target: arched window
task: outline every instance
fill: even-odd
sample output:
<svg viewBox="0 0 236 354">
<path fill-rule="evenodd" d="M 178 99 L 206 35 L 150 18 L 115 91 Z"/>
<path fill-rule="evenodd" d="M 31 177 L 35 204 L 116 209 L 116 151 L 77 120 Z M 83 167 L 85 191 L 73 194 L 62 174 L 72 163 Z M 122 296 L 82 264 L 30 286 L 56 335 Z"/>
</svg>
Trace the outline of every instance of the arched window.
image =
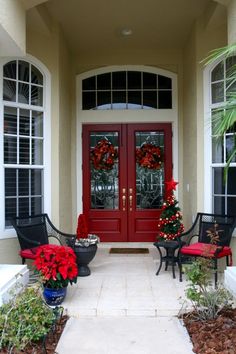
<svg viewBox="0 0 236 354">
<path fill-rule="evenodd" d="M 3 125 L 4 147 L 3 153 L 4 181 L 5 228 L 11 227 L 10 218 L 17 216 L 38 214 L 44 212 L 45 183 L 50 183 L 44 179 L 46 162 L 44 157 L 45 143 L 45 77 L 41 70 L 31 63 L 24 60 L 13 60 L 3 65 Z"/>
<path fill-rule="evenodd" d="M 136 71 L 116 71 L 97 75 L 82 80 L 82 110 L 101 109 L 105 110 L 132 109 L 172 109 L 172 79 L 165 76 L 152 73 Z"/>
<path fill-rule="evenodd" d="M 230 70 L 236 63 L 236 55 L 223 60 L 213 67 L 210 73 L 210 86 L 209 105 L 208 112 L 210 112 L 211 120 L 211 148 L 208 150 L 211 151 L 210 163 L 211 167 L 210 175 L 212 188 L 211 195 L 212 193 L 212 208 L 213 212 L 218 213 L 235 214 L 236 206 L 236 159 L 234 158 L 229 168 L 228 177 L 226 181 L 224 179 L 224 168 L 234 145 L 235 133 L 231 131 L 228 131 L 221 142 L 214 135 L 214 118 L 217 110 L 219 113 L 219 109 L 229 100 L 230 94 L 236 90 L 235 84 L 230 77 Z"/>
</svg>

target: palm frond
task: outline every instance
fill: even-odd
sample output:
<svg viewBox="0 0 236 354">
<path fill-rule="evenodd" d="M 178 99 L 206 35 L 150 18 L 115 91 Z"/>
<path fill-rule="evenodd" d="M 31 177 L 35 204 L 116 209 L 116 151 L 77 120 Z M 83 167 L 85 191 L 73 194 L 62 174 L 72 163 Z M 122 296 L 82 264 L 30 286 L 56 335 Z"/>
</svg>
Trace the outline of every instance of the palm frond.
<svg viewBox="0 0 236 354">
<path fill-rule="evenodd" d="M 224 47 L 215 49 L 211 51 L 210 52 L 210 53 L 206 58 L 201 61 L 205 66 L 211 64 L 219 59 L 220 59 L 223 57 L 229 57 L 235 55 L 236 51 L 236 44 L 232 44 Z"/>
<path fill-rule="evenodd" d="M 216 135 L 217 137 L 221 137 L 228 131 L 233 129 L 236 122 L 236 102 L 232 103 L 228 103 L 224 106 L 219 108 L 219 109 L 214 110 L 213 121 L 213 135 Z"/>
<path fill-rule="evenodd" d="M 231 153 L 227 160 L 227 163 L 224 169 L 224 179 L 225 183 L 226 183 L 228 175 L 228 171 L 229 171 L 230 164 L 234 158 L 236 154 L 236 145 L 235 145 L 232 151 L 231 152 Z"/>
</svg>

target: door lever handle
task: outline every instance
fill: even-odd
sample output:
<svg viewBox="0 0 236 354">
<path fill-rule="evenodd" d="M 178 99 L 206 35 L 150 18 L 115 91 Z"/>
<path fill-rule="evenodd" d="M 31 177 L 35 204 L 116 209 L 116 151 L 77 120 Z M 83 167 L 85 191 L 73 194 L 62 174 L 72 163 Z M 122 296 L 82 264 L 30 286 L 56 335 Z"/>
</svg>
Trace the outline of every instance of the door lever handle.
<svg viewBox="0 0 236 354">
<path fill-rule="evenodd" d="M 133 201 L 133 197 L 131 194 L 129 197 L 129 203 L 131 210 L 132 208 Z"/>
<path fill-rule="evenodd" d="M 125 211 L 126 203 L 126 197 L 124 194 L 122 197 L 122 201 L 123 211 Z"/>
</svg>

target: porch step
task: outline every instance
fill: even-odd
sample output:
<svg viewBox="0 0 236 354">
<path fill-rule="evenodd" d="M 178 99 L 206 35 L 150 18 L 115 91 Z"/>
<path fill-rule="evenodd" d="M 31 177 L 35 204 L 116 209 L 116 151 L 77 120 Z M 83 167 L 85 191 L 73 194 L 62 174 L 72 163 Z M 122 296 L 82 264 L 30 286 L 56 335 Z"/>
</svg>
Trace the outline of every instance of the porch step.
<svg viewBox="0 0 236 354">
<path fill-rule="evenodd" d="M 225 278 L 224 281 L 225 287 L 230 291 L 232 295 L 236 298 L 236 267 L 232 266 L 234 267 L 227 267 L 224 273 Z"/>
<path fill-rule="evenodd" d="M 17 293 L 28 283 L 29 279 L 29 271 L 26 265 L 15 265 L 4 264 L 0 265 L 0 306 L 4 303 L 8 302 L 15 293 Z"/>
</svg>

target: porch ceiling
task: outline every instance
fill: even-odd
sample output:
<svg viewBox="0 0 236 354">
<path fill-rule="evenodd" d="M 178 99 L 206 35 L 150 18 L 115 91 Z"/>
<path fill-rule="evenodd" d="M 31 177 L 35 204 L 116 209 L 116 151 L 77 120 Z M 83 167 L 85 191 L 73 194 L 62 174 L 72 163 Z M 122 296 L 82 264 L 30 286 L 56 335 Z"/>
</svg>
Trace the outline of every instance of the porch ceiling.
<svg viewBox="0 0 236 354">
<path fill-rule="evenodd" d="M 192 26 L 196 18 L 200 16 L 213 2 L 212 0 L 148 0 L 144 1 L 130 0 L 67 0 L 49 0 L 42 5 L 49 13 L 51 17 L 56 19 L 61 25 L 69 45 L 71 51 L 76 54 L 89 52 L 97 53 L 106 49 L 125 50 L 154 50 L 161 48 L 178 49 L 183 47 L 186 40 L 189 35 Z M 122 36 L 121 29 L 132 29 L 132 35 L 128 36 Z"/>
</svg>

